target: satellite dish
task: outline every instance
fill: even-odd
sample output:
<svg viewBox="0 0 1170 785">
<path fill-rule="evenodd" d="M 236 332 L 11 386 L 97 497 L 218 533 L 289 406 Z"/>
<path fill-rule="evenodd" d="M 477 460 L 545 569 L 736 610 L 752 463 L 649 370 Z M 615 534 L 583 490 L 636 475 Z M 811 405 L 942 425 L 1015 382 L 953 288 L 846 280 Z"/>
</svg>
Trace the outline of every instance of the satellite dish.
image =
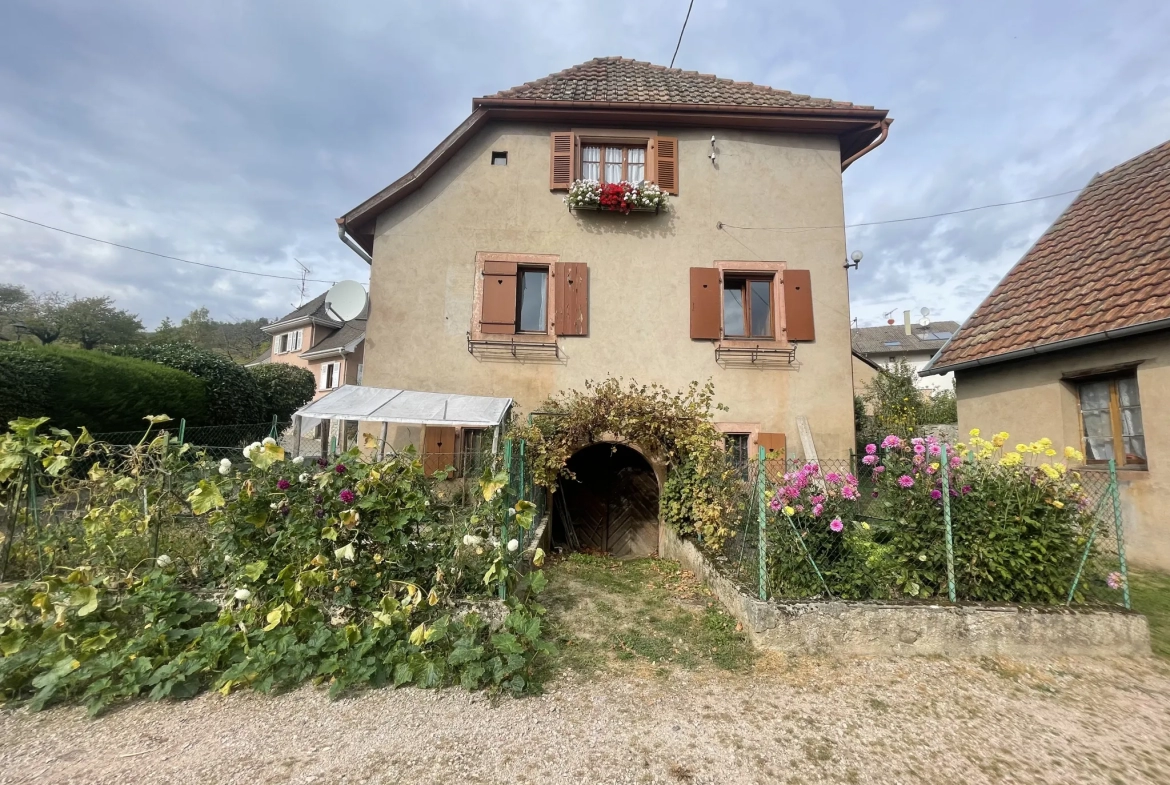
<svg viewBox="0 0 1170 785">
<path fill-rule="evenodd" d="M 920 326 L 925 328 L 930 326 L 931 322 L 928 316 L 923 315 L 919 322 Z"/>
<path fill-rule="evenodd" d="M 930 309 L 927 307 L 922 307 L 920 311 L 921 314 L 924 318 L 929 316 L 930 314 Z"/>
<path fill-rule="evenodd" d="M 358 317 L 365 308 L 367 303 L 367 295 L 365 289 L 360 283 L 350 280 L 346 280 L 336 283 L 326 294 L 325 301 L 326 309 L 331 316 L 341 322 L 347 322 Z"/>
</svg>

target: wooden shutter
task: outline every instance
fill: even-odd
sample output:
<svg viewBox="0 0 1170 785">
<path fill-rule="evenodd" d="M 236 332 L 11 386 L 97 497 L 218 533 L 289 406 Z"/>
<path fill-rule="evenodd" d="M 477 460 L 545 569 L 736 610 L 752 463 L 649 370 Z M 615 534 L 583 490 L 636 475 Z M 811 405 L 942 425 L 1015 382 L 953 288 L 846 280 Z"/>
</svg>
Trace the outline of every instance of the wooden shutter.
<svg viewBox="0 0 1170 785">
<path fill-rule="evenodd" d="M 787 341 L 815 341 L 815 332 L 810 270 L 785 270 L 783 274 L 784 298 L 784 317 Z"/>
<path fill-rule="evenodd" d="M 662 190 L 674 195 L 678 195 L 678 139 L 671 137 L 657 137 L 656 144 L 655 166 L 656 172 L 656 182 Z"/>
<path fill-rule="evenodd" d="M 430 475 L 455 464 L 456 431 L 454 427 L 427 425 L 424 430 L 424 440 L 423 463 L 425 474 Z"/>
<path fill-rule="evenodd" d="M 480 323 L 481 332 L 493 334 L 516 334 L 517 295 L 517 264 L 513 262 L 498 262 L 490 261 L 484 263 Z"/>
<path fill-rule="evenodd" d="M 555 284 L 555 308 L 554 317 L 555 335 L 574 336 L 584 336 L 588 334 L 588 266 L 582 263 L 570 263 L 558 262 L 555 266 L 554 276 Z"/>
<path fill-rule="evenodd" d="M 552 132 L 550 140 L 550 190 L 568 190 L 572 183 L 573 176 L 574 140 L 572 132 Z"/>
<path fill-rule="evenodd" d="M 709 339 L 718 340 L 721 336 L 721 291 L 719 270 L 715 268 L 690 267 L 690 330 L 692 339 Z"/>
<path fill-rule="evenodd" d="M 783 433 L 759 433 L 757 437 L 757 446 L 762 447 L 767 451 L 769 460 L 773 458 L 773 453 L 775 453 L 775 458 L 782 459 L 786 457 L 786 435 Z"/>
</svg>

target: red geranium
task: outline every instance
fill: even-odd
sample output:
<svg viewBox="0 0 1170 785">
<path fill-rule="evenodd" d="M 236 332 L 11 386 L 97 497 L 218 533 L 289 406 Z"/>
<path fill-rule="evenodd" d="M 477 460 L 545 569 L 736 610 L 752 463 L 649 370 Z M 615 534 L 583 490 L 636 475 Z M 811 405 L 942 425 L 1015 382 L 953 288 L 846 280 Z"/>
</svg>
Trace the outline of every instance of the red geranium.
<svg viewBox="0 0 1170 785">
<path fill-rule="evenodd" d="M 630 189 L 629 183 L 608 183 L 601 186 L 599 198 L 599 203 L 602 209 L 616 211 L 628 214 L 632 207 L 627 200 Z"/>
</svg>

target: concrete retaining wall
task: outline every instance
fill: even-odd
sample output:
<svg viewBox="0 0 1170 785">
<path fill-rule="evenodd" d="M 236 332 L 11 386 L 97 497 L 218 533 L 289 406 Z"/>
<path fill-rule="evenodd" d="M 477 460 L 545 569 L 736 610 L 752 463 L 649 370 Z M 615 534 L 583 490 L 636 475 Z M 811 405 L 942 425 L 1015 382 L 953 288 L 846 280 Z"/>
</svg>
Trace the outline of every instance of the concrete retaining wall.
<svg viewBox="0 0 1170 785">
<path fill-rule="evenodd" d="M 660 553 L 662 558 L 674 560 L 703 579 L 715 595 L 744 628 L 756 646 L 785 653 L 824 654 L 847 656 L 882 656 L 935 655 L 957 657 L 998 655 L 1019 658 L 1066 656 L 1145 656 L 1151 654 L 1149 633 L 1145 616 L 1124 610 L 1040 609 L 1012 606 L 963 606 L 831 601 L 799 602 L 760 601 L 745 594 L 732 582 L 720 574 L 691 542 L 684 541 L 663 525 Z"/>
</svg>

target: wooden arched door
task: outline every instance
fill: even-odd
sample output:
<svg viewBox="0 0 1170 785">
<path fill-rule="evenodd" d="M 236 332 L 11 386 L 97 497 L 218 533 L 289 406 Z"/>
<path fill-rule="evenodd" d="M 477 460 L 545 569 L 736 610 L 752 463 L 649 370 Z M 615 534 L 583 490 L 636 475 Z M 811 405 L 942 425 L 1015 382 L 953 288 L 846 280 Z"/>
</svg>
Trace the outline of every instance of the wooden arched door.
<svg viewBox="0 0 1170 785">
<path fill-rule="evenodd" d="M 556 506 L 557 520 L 556 533 L 562 541 L 574 547 L 608 553 L 617 557 L 649 556 L 656 552 L 658 540 L 659 489 L 656 476 L 646 460 L 636 451 L 623 445 L 601 443 L 585 448 L 574 455 L 567 466 L 576 475 L 575 479 L 560 481 L 562 498 Z"/>
</svg>

